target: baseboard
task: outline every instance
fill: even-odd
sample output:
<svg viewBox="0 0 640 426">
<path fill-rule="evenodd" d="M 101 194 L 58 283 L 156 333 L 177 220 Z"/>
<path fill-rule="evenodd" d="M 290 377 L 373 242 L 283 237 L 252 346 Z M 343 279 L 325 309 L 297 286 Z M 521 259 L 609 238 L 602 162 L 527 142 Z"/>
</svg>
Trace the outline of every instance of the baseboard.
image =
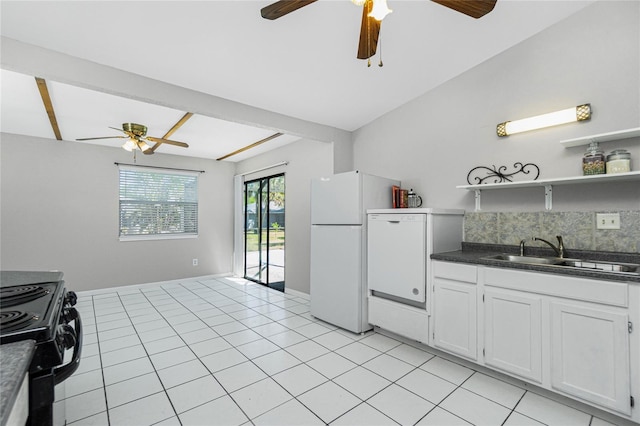
<svg viewBox="0 0 640 426">
<path fill-rule="evenodd" d="M 310 300 L 310 295 L 306 293 L 297 290 L 291 289 L 290 289 L 285 286 L 285 294 L 289 294 L 293 296 L 299 297 L 308 300 Z"/>
<path fill-rule="evenodd" d="M 155 286 L 159 284 L 168 284 L 166 285 L 177 284 L 189 280 L 196 280 L 212 279 L 231 276 L 233 275 L 229 273 L 225 273 L 221 274 L 216 274 L 185 278 L 172 280 L 147 283 L 125 285 L 121 286 L 90 290 L 76 291 L 78 296 L 93 296 L 128 290 L 142 289 L 146 287 Z"/>
</svg>

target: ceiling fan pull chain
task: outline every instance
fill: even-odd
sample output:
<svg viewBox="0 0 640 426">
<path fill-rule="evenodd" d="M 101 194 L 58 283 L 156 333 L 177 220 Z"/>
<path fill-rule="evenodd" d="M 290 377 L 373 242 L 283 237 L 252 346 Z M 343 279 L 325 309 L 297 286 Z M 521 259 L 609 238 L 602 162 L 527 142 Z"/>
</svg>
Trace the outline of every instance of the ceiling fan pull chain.
<svg viewBox="0 0 640 426">
<path fill-rule="evenodd" d="M 379 62 L 378 66 L 381 67 L 383 67 L 382 56 L 382 39 L 381 34 L 380 34 L 378 42 L 379 50 Z"/>
<path fill-rule="evenodd" d="M 371 66 L 371 62 L 370 58 L 368 58 L 367 65 L 367 67 L 370 67 Z"/>
</svg>

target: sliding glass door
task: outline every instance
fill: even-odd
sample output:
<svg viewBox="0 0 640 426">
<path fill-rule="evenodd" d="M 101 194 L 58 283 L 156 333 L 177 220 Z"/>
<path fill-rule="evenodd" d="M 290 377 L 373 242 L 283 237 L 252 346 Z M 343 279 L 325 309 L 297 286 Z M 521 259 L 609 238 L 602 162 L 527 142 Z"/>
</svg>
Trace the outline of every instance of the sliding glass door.
<svg viewBox="0 0 640 426">
<path fill-rule="evenodd" d="M 284 292 L 285 208 L 284 174 L 280 174 L 245 182 L 244 193 L 244 207 L 245 267 L 244 274 L 245 278 Z"/>
</svg>

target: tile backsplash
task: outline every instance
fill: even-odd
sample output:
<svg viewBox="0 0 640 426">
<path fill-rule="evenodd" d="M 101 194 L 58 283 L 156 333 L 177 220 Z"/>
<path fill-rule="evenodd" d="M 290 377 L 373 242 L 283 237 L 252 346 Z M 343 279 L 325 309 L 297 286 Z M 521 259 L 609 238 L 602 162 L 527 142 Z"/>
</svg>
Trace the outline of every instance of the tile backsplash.
<svg viewBox="0 0 640 426">
<path fill-rule="evenodd" d="M 640 252 L 640 209 L 631 211 L 601 211 L 597 213 L 619 213 L 621 230 L 604 230 L 596 229 L 596 212 L 469 212 L 465 213 L 464 230 L 464 242 L 517 245 L 524 238 L 527 246 L 546 247 L 544 243 L 531 241 L 534 236 L 556 243 L 555 235 L 562 235 L 565 246 L 568 250 L 573 249 L 623 252 L 636 253 Z"/>
</svg>

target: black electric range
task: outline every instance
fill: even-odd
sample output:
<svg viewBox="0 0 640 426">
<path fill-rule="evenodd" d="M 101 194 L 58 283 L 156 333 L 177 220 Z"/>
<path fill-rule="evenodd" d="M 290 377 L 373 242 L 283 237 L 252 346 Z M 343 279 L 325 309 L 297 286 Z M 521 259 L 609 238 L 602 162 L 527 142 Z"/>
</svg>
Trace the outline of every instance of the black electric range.
<svg viewBox="0 0 640 426">
<path fill-rule="evenodd" d="M 82 344 L 81 320 L 77 310 L 72 306 L 76 304 L 76 294 L 66 290 L 62 272 L 0 271 L 0 344 L 30 339 L 35 341 L 35 352 L 29 368 L 29 425 L 51 425 L 53 421 L 53 403 L 55 398 L 54 387 L 72 375 L 79 367 Z M 72 360 L 64 365 L 65 352 L 73 349 Z"/>
</svg>

